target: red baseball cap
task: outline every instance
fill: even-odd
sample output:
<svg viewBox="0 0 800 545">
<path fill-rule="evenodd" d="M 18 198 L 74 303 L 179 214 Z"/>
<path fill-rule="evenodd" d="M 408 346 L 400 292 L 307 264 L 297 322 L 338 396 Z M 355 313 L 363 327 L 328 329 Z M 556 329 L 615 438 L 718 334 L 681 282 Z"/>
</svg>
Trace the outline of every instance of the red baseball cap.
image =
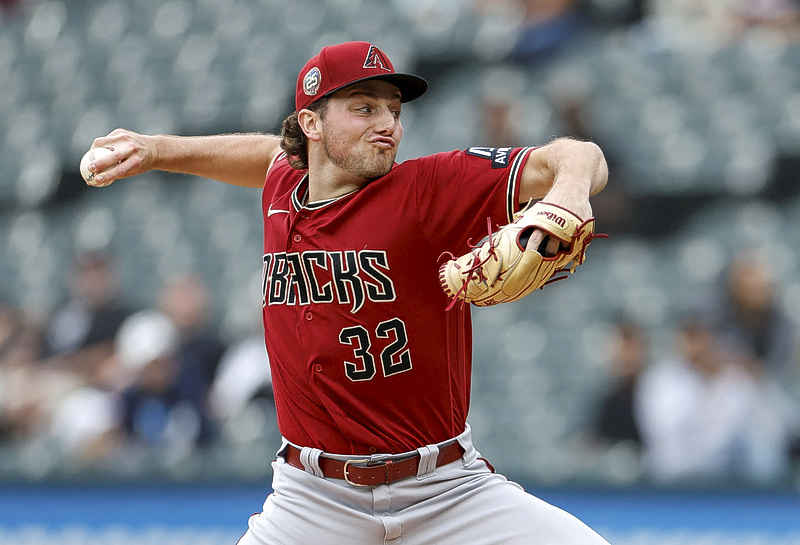
<svg viewBox="0 0 800 545">
<path fill-rule="evenodd" d="M 402 102 L 408 102 L 421 96 L 427 89 L 427 83 L 423 78 L 410 74 L 396 73 L 387 55 L 373 44 L 366 42 L 346 42 L 341 44 L 325 47 L 315 56 L 310 59 L 300 72 L 297 79 L 295 103 L 297 111 L 306 108 L 314 102 L 340 89 L 357 82 L 373 79 L 378 79 L 390 82 L 400 89 Z"/>
</svg>

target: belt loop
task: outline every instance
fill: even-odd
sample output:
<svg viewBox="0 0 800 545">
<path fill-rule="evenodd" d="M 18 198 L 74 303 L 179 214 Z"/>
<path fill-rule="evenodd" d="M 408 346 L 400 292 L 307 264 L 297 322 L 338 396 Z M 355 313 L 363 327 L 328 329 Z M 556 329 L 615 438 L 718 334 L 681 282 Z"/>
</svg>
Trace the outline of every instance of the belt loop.
<svg viewBox="0 0 800 545">
<path fill-rule="evenodd" d="M 302 447 L 300 455 L 300 460 L 305 469 L 306 472 L 318 477 L 325 477 L 319 465 L 319 458 L 322 452 L 320 449 L 308 447 Z"/>
<path fill-rule="evenodd" d="M 420 479 L 425 477 L 433 473 L 437 466 L 437 462 L 439 451 L 438 445 L 428 445 L 427 446 L 421 447 L 417 449 L 420 457 L 417 473 L 417 478 Z"/>
<path fill-rule="evenodd" d="M 287 447 L 289 444 L 288 440 L 282 437 L 282 440 L 280 448 L 276 451 L 276 455 L 275 456 L 276 458 L 281 457 L 279 458 L 284 458 L 285 451 Z"/>
<path fill-rule="evenodd" d="M 456 438 L 458 442 L 464 450 L 464 454 L 462 456 L 462 463 L 465 467 L 475 461 L 479 455 L 473 444 L 471 434 L 471 428 L 468 422 L 465 426 L 465 430 Z"/>
</svg>

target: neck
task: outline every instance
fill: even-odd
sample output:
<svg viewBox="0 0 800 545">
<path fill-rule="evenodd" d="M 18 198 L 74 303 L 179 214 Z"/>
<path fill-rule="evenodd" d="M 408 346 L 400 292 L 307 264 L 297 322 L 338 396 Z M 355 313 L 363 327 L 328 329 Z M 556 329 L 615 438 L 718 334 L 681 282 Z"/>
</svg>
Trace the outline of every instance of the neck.
<svg viewBox="0 0 800 545">
<path fill-rule="evenodd" d="M 330 162 L 327 158 L 323 159 L 312 155 L 309 159 L 308 178 L 308 202 L 312 202 L 335 198 L 352 192 L 362 187 L 368 180 L 364 179 L 344 170 Z"/>
</svg>

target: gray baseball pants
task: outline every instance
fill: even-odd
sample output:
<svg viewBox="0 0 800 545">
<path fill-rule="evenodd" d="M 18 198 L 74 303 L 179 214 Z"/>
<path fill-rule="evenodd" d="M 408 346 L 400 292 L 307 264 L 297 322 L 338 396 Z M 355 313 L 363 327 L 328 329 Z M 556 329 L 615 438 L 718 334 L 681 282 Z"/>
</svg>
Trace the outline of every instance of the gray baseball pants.
<svg viewBox="0 0 800 545">
<path fill-rule="evenodd" d="M 602 545 L 608 542 L 572 515 L 525 492 L 521 486 L 490 470 L 472 444 L 470 429 L 468 425 L 466 430 L 455 438 L 465 450 L 462 459 L 438 468 L 430 467 L 438 454 L 438 444 L 418 449 L 422 457 L 418 476 L 385 485 L 365 488 L 355 487 L 342 480 L 322 478 L 317 461 L 320 453 L 318 449 L 304 448 L 301 457 L 307 470 L 301 470 L 287 464 L 280 455 L 286 443 L 280 449 L 273 467 L 273 493 L 268 496 L 261 512 L 250 517 L 247 531 L 239 541 L 239 545 Z"/>
</svg>

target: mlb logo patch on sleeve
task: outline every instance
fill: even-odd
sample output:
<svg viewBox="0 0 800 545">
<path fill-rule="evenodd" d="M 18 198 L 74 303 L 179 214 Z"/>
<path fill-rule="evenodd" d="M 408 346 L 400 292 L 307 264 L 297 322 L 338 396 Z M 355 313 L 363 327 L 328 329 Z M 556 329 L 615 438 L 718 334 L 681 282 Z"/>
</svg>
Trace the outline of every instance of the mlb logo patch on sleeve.
<svg viewBox="0 0 800 545">
<path fill-rule="evenodd" d="M 494 148 L 488 147 L 471 147 L 466 150 L 466 154 L 491 160 L 491 168 L 495 169 L 508 167 L 510 153 L 513 148 L 509 147 Z"/>
</svg>

